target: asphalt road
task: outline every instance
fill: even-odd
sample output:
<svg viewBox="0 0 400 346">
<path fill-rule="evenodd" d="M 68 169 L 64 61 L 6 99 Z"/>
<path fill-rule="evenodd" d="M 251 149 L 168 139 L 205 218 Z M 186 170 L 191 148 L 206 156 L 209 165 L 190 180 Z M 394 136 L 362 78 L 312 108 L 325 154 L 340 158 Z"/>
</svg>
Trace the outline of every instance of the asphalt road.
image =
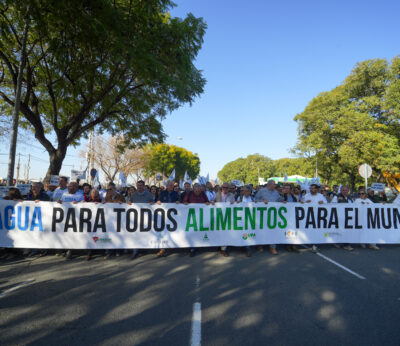
<svg viewBox="0 0 400 346">
<path fill-rule="evenodd" d="M 128 255 L 104 261 L 101 255 L 86 263 L 83 255 L 68 261 L 56 256 L 28 259 L 0 259 L 0 345 L 193 345 L 197 342 L 208 345 L 400 345 L 400 246 L 386 246 L 380 251 L 358 248 L 352 252 L 326 246 L 321 249 L 322 257 L 307 251 L 297 254 L 281 250 L 278 256 L 271 255 L 268 251 L 256 252 L 248 259 L 240 249 L 233 250 L 230 257 L 224 258 L 214 249 L 204 249 L 191 259 L 187 251 L 179 250 L 159 260 L 150 252 L 131 262 Z"/>
</svg>

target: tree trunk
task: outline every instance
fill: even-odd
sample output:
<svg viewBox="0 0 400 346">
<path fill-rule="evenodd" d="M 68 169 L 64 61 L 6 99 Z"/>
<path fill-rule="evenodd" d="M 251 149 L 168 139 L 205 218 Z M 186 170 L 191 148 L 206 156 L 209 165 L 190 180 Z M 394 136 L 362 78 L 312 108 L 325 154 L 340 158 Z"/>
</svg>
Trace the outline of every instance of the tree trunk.
<svg viewBox="0 0 400 346">
<path fill-rule="evenodd" d="M 59 175 L 60 169 L 61 171 L 63 161 L 66 155 L 67 149 L 67 147 L 59 147 L 58 149 L 53 152 L 49 154 L 50 158 L 50 164 L 48 170 L 44 179 L 44 183 L 49 183 L 50 181 L 50 176 L 53 175 Z"/>
</svg>

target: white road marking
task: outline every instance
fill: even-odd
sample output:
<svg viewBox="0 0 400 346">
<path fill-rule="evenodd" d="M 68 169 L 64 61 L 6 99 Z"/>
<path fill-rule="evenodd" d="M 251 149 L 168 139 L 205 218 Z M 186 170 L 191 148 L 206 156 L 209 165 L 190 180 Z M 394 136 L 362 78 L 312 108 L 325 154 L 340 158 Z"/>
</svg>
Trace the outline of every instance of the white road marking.
<svg viewBox="0 0 400 346">
<path fill-rule="evenodd" d="M 196 297 L 196 301 L 193 305 L 192 323 L 191 328 L 191 338 L 190 345 L 193 346 L 200 346 L 201 344 L 201 306 L 199 292 L 200 283 L 200 279 L 198 275 L 196 277 L 195 285 Z"/>
<path fill-rule="evenodd" d="M 200 346 L 201 344 L 201 303 L 196 301 L 193 305 L 192 325 L 191 330 L 191 346 Z"/>
<path fill-rule="evenodd" d="M 359 274 L 344 266 L 328 257 L 324 255 L 319 252 L 316 253 L 316 254 L 329 262 L 335 265 L 353 275 L 362 280 L 365 280 L 366 278 Z M 308 249 L 310 248 L 304 245 L 302 246 Z"/>
<path fill-rule="evenodd" d="M 29 279 L 25 281 L 20 283 L 15 286 L 0 293 L 0 298 L 4 297 L 10 293 L 11 293 L 19 289 L 20 288 L 24 287 L 28 285 L 29 285 L 35 281 L 35 279 Z"/>
</svg>

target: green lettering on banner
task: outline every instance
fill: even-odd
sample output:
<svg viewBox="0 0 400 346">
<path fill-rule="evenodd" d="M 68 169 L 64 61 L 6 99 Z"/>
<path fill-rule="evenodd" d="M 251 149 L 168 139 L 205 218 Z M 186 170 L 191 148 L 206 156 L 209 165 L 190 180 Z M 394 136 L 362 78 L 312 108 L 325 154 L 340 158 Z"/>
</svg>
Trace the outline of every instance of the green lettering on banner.
<svg viewBox="0 0 400 346">
<path fill-rule="evenodd" d="M 282 212 L 287 213 L 287 211 L 286 207 L 280 207 L 278 210 L 278 214 L 281 220 L 281 221 L 278 222 L 278 227 L 282 229 L 286 228 L 287 226 L 287 220 L 285 216 L 284 216 Z"/>
<path fill-rule="evenodd" d="M 243 227 L 238 225 L 238 221 L 241 221 L 242 219 L 242 217 L 240 216 L 238 216 L 238 212 L 243 210 L 243 207 L 235 207 L 233 208 L 234 210 L 233 216 L 234 224 L 234 230 L 243 230 Z"/>
<path fill-rule="evenodd" d="M 267 216 L 268 214 L 267 224 L 268 228 L 273 229 L 271 228 L 276 228 L 277 222 L 277 211 L 275 207 L 270 207 L 272 208 L 268 208 Z M 272 224 L 271 222 L 272 220 Z M 272 214 L 274 215 L 271 215 Z"/>
<path fill-rule="evenodd" d="M 188 212 L 188 214 L 186 226 L 186 232 L 188 232 L 191 227 L 192 227 L 194 231 L 198 231 L 197 224 L 197 222 L 195 210 L 194 208 L 190 208 Z"/>
<path fill-rule="evenodd" d="M 225 230 L 226 228 L 231 229 L 231 208 L 226 208 L 225 211 L 225 217 L 223 216 L 223 212 L 221 208 L 217 208 L 216 213 L 216 218 L 217 230 L 220 230 L 222 227 L 222 230 Z"/>
<path fill-rule="evenodd" d="M 268 209 L 265 207 L 259 207 L 256 209 L 260 212 L 259 223 L 260 229 L 263 229 L 264 227 L 264 212 Z"/>
<path fill-rule="evenodd" d="M 210 208 L 210 230 L 213 231 L 214 231 L 214 208 Z"/>
<path fill-rule="evenodd" d="M 256 208 L 253 208 L 245 207 L 245 229 L 248 230 L 249 228 L 249 222 L 251 226 L 252 231 L 253 230 L 255 230 L 256 222 Z"/>
<path fill-rule="evenodd" d="M 205 227 L 204 226 L 204 212 L 203 208 L 200 208 L 200 221 L 199 219 L 200 223 L 200 231 L 207 231 L 210 229 Z"/>
</svg>

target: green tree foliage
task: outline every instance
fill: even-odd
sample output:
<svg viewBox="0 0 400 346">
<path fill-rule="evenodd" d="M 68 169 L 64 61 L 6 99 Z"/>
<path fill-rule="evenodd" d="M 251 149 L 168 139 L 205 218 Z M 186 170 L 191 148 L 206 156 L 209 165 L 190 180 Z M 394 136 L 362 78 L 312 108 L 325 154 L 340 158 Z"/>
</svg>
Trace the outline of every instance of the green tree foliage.
<svg viewBox="0 0 400 346">
<path fill-rule="evenodd" d="M 283 177 L 286 173 L 288 176 L 293 175 L 300 175 L 306 177 L 310 177 L 314 176 L 315 172 L 315 161 L 305 158 L 284 158 L 278 159 L 273 161 L 274 167 L 274 172 L 275 170 L 274 176 L 278 176 Z"/>
<path fill-rule="evenodd" d="M 166 144 L 155 144 L 146 148 L 145 155 L 150 156 L 146 159 L 148 163 L 145 169 L 146 177 L 160 173 L 167 177 L 171 174 L 171 173 L 175 168 L 175 180 L 184 179 L 185 170 L 193 180 L 197 177 L 200 171 L 200 160 L 197 154 L 177 146 Z"/>
<path fill-rule="evenodd" d="M 298 142 L 296 149 L 299 154 L 318 160 L 318 171 L 322 178 L 329 182 L 339 182 L 349 184 L 354 188 L 357 182 L 361 183 L 362 179 L 358 176 L 357 167 L 364 162 L 372 166 L 374 174 L 374 179 L 381 180 L 383 170 L 398 171 L 400 163 L 399 98 L 400 85 L 399 78 L 400 64 L 397 56 L 390 66 L 385 59 L 368 60 L 356 65 L 351 73 L 342 84 L 330 91 L 321 93 L 310 102 L 303 112 L 297 115 L 295 119 L 298 123 Z"/>
<path fill-rule="evenodd" d="M 275 176 L 282 176 L 286 173 L 289 175 L 302 175 L 311 177 L 315 172 L 315 163 L 308 159 L 304 158 L 285 158 L 274 160 L 259 154 L 248 155 L 246 158 L 239 158 L 226 164 L 218 173 L 219 180 L 229 182 L 233 180 L 239 180 L 245 183 L 251 183 L 254 185 L 258 185 L 258 177 L 266 179 Z"/>
<path fill-rule="evenodd" d="M 263 156 L 259 154 L 253 154 L 255 155 L 250 155 L 245 158 L 240 158 L 234 161 L 227 163 L 218 173 L 218 177 L 221 182 L 229 182 L 232 180 L 239 180 L 246 183 L 258 184 L 258 176 L 266 178 L 270 177 L 275 173 L 273 162 L 269 157 Z"/>
<path fill-rule="evenodd" d="M 50 165 L 46 176 L 59 173 L 69 145 L 76 145 L 95 125 L 99 134 L 106 132 L 124 137 L 125 145 L 133 146 L 138 143 L 163 141 L 164 135 L 160 121 L 171 111 L 185 103 L 190 103 L 203 92 L 205 81 L 200 72 L 193 63 L 201 47 L 206 26 L 202 19 L 189 14 L 183 19 L 170 17 L 168 11 L 174 4 L 168 0 L 73 0 L 63 1 L 5 0 L 0 2 L 0 100 L 11 108 L 15 101 L 14 93 L 17 79 L 23 29 L 27 18 L 30 23 L 27 46 L 27 60 L 23 78 L 23 98 L 20 105 L 22 115 L 21 124 L 34 132 L 36 138 L 49 153 Z"/>
</svg>

